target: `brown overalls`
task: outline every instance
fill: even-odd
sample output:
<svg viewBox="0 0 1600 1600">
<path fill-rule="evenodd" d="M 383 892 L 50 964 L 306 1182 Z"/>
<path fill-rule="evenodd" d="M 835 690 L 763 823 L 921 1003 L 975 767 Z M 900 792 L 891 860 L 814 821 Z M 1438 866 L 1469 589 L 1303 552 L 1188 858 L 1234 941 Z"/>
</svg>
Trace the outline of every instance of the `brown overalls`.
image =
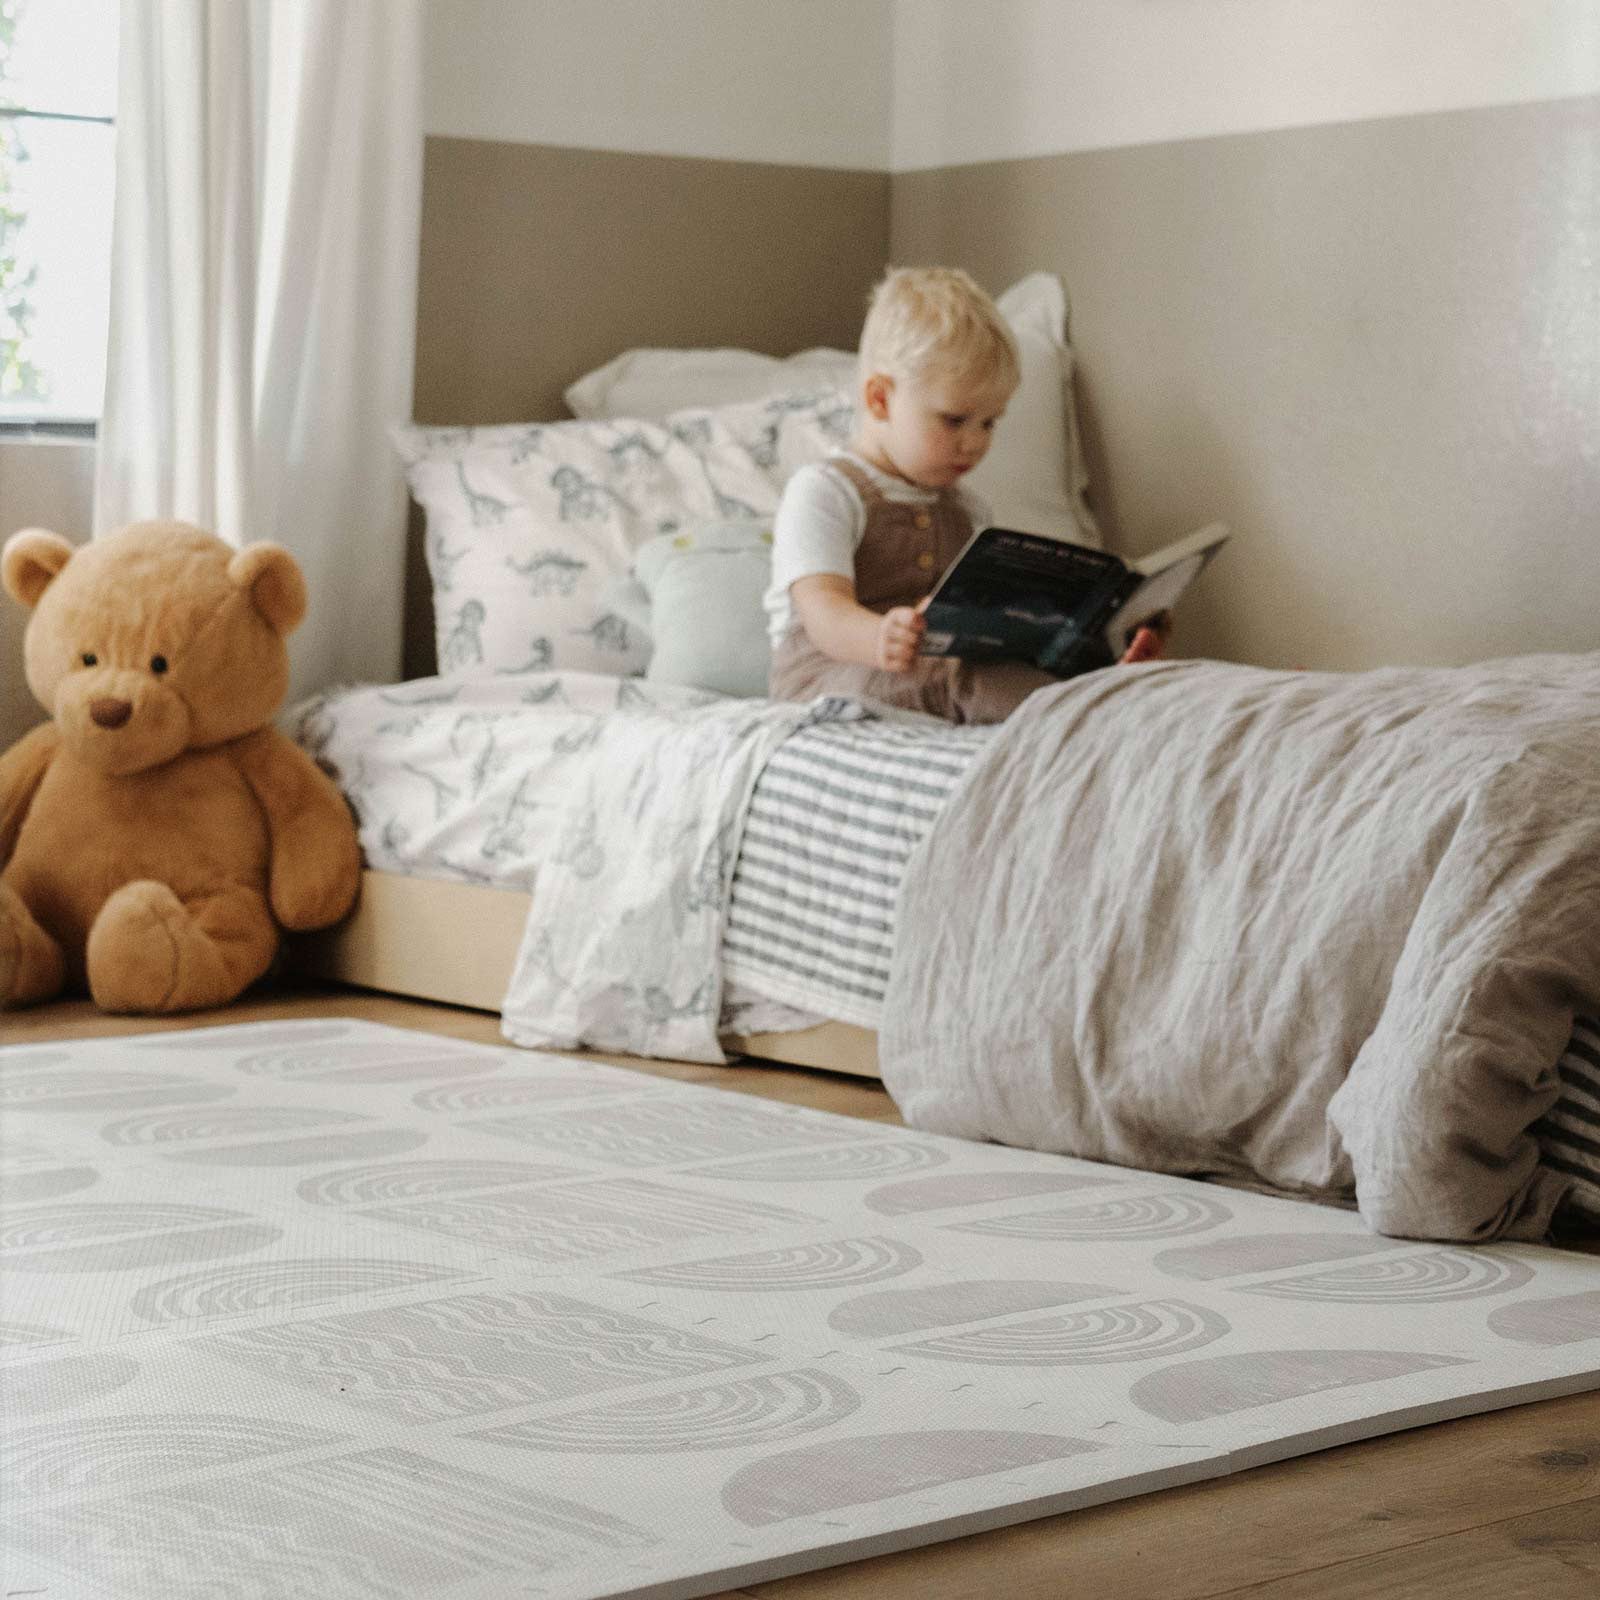
<svg viewBox="0 0 1600 1600">
<path fill-rule="evenodd" d="M 1033 689 L 1059 681 L 1046 672 L 1017 662 L 968 663 L 946 658 L 917 658 L 909 672 L 897 673 L 837 661 L 814 648 L 797 617 L 774 652 L 768 690 L 774 699 L 807 700 L 827 693 L 870 699 L 898 708 L 925 712 L 960 724 L 1001 722 Z M 973 534 L 971 520 L 954 491 L 943 491 L 933 503 L 904 503 L 887 498 L 858 463 L 836 456 L 825 464 L 853 484 L 865 507 L 866 526 L 856 554 L 854 580 L 857 602 L 880 615 L 897 606 L 918 604 Z"/>
</svg>

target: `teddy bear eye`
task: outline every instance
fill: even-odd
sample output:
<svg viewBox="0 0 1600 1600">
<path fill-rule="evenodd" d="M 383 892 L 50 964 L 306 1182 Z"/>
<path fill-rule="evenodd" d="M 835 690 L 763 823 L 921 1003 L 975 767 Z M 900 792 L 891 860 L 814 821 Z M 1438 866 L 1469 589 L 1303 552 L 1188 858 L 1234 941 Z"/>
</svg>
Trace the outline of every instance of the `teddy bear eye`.
<svg viewBox="0 0 1600 1600">
<path fill-rule="evenodd" d="M 152 657 L 150 664 L 151 670 L 156 674 L 164 674 L 168 669 L 168 661 L 164 655 L 158 654 Z"/>
<path fill-rule="evenodd" d="M 91 667 L 97 664 L 98 658 L 96 654 L 92 652 L 84 652 L 81 656 L 82 664 L 87 667 Z"/>
</svg>

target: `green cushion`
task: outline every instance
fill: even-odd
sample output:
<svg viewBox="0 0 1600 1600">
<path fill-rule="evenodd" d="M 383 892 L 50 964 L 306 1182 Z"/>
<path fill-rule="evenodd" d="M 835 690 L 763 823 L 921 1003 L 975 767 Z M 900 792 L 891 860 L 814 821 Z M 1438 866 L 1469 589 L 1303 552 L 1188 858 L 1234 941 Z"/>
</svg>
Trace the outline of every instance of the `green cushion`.
<svg viewBox="0 0 1600 1600">
<path fill-rule="evenodd" d="M 650 631 L 655 645 L 645 675 L 650 680 L 697 687 L 733 696 L 765 696 L 771 655 L 762 598 L 770 581 L 772 534 L 770 521 L 736 520 L 694 524 L 646 542 L 635 556 L 634 575 L 650 599 Z"/>
</svg>

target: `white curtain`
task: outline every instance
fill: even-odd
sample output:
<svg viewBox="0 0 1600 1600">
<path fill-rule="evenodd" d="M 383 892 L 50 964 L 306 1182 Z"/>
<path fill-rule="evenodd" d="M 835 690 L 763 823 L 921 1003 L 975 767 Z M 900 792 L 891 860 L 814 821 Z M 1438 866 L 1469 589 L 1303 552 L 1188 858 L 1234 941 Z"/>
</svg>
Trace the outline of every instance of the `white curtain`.
<svg viewBox="0 0 1600 1600">
<path fill-rule="evenodd" d="M 176 517 L 203 525 L 234 544 L 270 537 L 290 547 L 308 575 L 312 610 L 291 645 L 296 693 L 346 681 L 392 681 L 399 669 L 406 496 L 386 428 L 410 416 L 421 189 L 421 0 L 123 0 L 111 324 L 106 400 L 98 437 L 95 532 L 149 517 Z"/>
</svg>

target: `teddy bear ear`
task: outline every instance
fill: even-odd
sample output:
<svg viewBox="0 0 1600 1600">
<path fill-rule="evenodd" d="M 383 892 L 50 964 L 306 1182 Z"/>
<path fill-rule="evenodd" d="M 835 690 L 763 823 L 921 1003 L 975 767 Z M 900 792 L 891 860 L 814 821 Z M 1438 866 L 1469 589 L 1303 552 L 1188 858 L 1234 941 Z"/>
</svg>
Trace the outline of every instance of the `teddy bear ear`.
<svg viewBox="0 0 1600 1600">
<path fill-rule="evenodd" d="M 302 572 L 291 553 L 283 546 L 268 542 L 256 542 L 243 547 L 230 560 L 227 573 L 232 582 L 249 593 L 255 607 L 279 636 L 286 636 L 300 624 L 307 610 L 307 590 Z"/>
<path fill-rule="evenodd" d="M 36 605 L 50 583 L 67 564 L 74 554 L 74 545 L 61 536 L 45 529 L 31 528 L 19 531 L 8 540 L 0 554 L 0 582 L 11 597 L 31 609 Z"/>
</svg>

